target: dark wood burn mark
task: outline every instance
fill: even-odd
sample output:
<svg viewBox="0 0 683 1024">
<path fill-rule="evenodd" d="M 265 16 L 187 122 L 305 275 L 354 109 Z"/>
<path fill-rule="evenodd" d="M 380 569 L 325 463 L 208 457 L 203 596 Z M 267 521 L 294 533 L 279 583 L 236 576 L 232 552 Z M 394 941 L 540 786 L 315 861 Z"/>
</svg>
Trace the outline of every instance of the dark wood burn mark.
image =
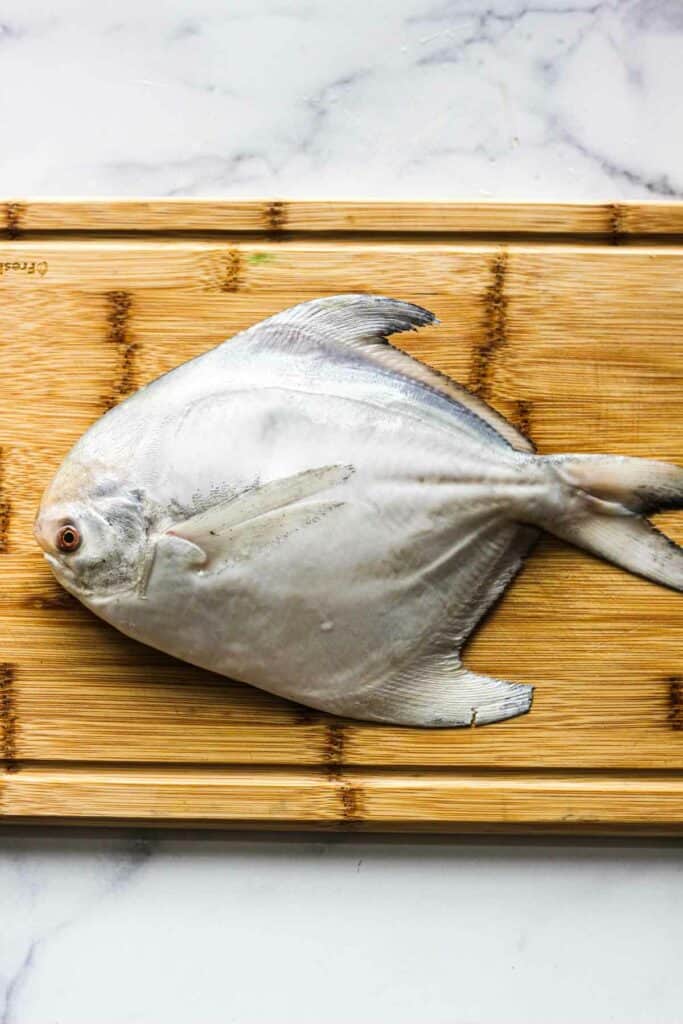
<svg viewBox="0 0 683 1024">
<path fill-rule="evenodd" d="M 11 240 L 16 239 L 21 235 L 21 224 L 25 211 L 25 205 L 19 202 L 11 202 L 4 203 L 5 234 L 7 238 Z"/>
<path fill-rule="evenodd" d="M 624 211 L 622 206 L 616 203 L 612 203 L 607 205 L 608 217 L 608 225 L 609 241 L 611 245 L 620 245 L 622 242 L 626 233 L 624 221 Z"/>
<path fill-rule="evenodd" d="M 0 446 L 0 553 L 6 553 L 9 548 L 9 532 L 11 513 L 11 504 L 7 494 L 5 467 L 6 461 L 6 450 Z"/>
<path fill-rule="evenodd" d="M 226 292 L 235 292 L 239 290 L 242 282 L 242 257 L 240 251 L 236 249 L 230 249 L 225 258 L 224 270 L 221 283 L 221 291 Z"/>
<path fill-rule="evenodd" d="M 668 693 L 669 699 L 669 706 L 668 721 L 671 728 L 675 731 L 683 731 L 683 676 L 675 675 L 667 678 L 669 689 Z"/>
<path fill-rule="evenodd" d="M 75 607 L 78 603 L 74 597 L 64 590 L 57 590 L 53 593 L 39 594 L 26 596 L 21 602 L 21 607 L 33 610 L 57 610 Z"/>
<path fill-rule="evenodd" d="M 527 437 L 529 438 L 532 427 L 531 415 L 532 411 L 532 403 L 526 400 L 518 400 L 515 404 L 515 409 L 514 422 L 516 427 Z"/>
<path fill-rule="evenodd" d="M 107 305 L 107 341 L 116 347 L 118 354 L 118 371 L 110 393 L 103 397 L 103 402 L 107 410 L 112 408 L 136 390 L 136 356 L 138 345 L 130 338 L 130 318 L 132 306 L 132 297 L 126 291 L 112 291 L 105 294 Z"/>
<path fill-rule="evenodd" d="M 328 765 L 331 775 L 340 774 L 343 766 L 344 750 L 345 741 L 344 728 L 342 725 L 335 723 L 328 726 L 327 730 L 324 754 L 325 763 Z"/>
<path fill-rule="evenodd" d="M 265 205 L 263 211 L 263 220 L 266 231 L 270 234 L 277 234 L 283 231 L 286 225 L 287 219 L 287 208 L 285 203 L 278 200 L 274 200 Z"/>
<path fill-rule="evenodd" d="M 305 726 L 312 725 L 317 725 L 321 723 L 323 717 L 320 712 L 306 707 L 302 705 L 303 706 L 296 706 L 296 712 L 293 725 L 301 725 Z"/>
<path fill-rule="evenodd" d="M 490 399 L 495 361 L 498 353 L 507 344 L 507 300 L 506 291 L 507 253 L 503 251 L 494 256 L 490 269 L 491 281 L 484 295 L 485 318 L 483 339 L 475 348 L 468 381 L 469 390 L 486 400 Z"/>
<path fill-rule="evenodd" d="M 350 825 L 360 820 L 362 816 L 361 799 L 361 792 L 359 788 L 354 786 L 349 782 L 343 782 L 340 789 L 343 821 Z"/>
<path fill-rule="evenodd" d="M 6 763 L 7 770 L 11 770 L 14 766 L 16 759 L 16 710 L 14 696 L 14 666 L 8 663 L 0 663 L 0 756 Z"/>
<path fill-rule="evenodd" d="M 362 817 L 361 799 L 362 795 L 361 789 L 353 784 L 343 771 L 344 763 L 345 733 L 344 726 L 338 723 L 333 723 L 327 727 L 326 740 L 324 751 L 324 759 L 328 769 L 328 777 L 336 786 L 340 801 L 341 819 L 342 823 L 350 827 Z"/>
</svg>

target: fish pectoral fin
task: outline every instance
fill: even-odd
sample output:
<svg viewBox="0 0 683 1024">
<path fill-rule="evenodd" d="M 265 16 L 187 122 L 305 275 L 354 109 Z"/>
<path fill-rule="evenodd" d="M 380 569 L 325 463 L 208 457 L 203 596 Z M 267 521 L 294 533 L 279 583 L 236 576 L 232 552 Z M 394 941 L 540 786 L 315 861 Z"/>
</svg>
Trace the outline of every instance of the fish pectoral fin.
<svg viewBox="0 0 683 1024">
<path fill-rule="evenodd" d="M 394 724 L 436 728 L 485 725 L 515 717 L 530 711 L 533 695 L 533 687 L 525 684 L 517 684 L 472 672 L 465 668 L 457 657 L 452 655 L 438 655 L 426 659 L 402 671 L 373 691 L 368 692 L 364 701 L 357 702 L 354 716 Z"/>
<path fill-rule="evenodd" d="M 309 500 L 319 493 L 330 490 L 347 480 L 353 472 L 353 467 L 345 465 L 330 465 L 309 470 L 252 488 L 229 500 L 221 501 L 184 521 L 175 524 L 166 531 L 167 536 L 180 538 L 195 545 L 204 552 L 206 560 L 202 568 L 212 568 L 219 562 L 239 561 L 251 557 L 256 551 L 276 544 L 300 529 L 312 525 L 343 503 L 338 500 L 321 501 Z"/>
<path fill-rule="evenodd" d="M 202 569 L 214 569 L 220 564 L 226 564 L 248 560 L 258 552 L 274 546 L 305 527 L 312 526 L 333 510 L 343 504 L 342 502 L 308 502 L 267 513 L 217 533 L 206 536 L 197 542 L 206 554 L 206 561 Z"/>
</svg>

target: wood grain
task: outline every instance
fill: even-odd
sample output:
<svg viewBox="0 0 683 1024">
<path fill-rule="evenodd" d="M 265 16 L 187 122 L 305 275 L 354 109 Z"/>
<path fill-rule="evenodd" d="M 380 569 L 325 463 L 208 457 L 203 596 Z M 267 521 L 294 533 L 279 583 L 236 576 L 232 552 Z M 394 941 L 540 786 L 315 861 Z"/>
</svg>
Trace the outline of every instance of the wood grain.
<svg viewBox="0 0 683 1024">
<path fill-rule="evenodd" d="M 603 236 L 612 244 L 623 244 L 639 236 L 683 237 L 683 209 L 679 202 L 581 204 L 501 203 L 331 201 L 269 199 L 236 200 L 210 199 L 118 199 L 25 200 L 18 198 L 3 203 L 5 235 L 13 239 L 32 232 L 248 232 L 274 235 L 296 232 L 440 234 L 517 234 Z"/>
<path fill-rule="evenodd" d="M 471 642 L 465 660 L 475 670 L 536 684 L 533 711 L 522 719 L 478 729 L 426 731 L 368 725 L 333 719 L 193 668 L 126 639 L 88 613 L 56 585 L 30 535 L 41 491 L 73 442 L 99 415 L 154 377 L 289 304 L 322 294 L 358 290 L 393 294 L 432 308 L 442 322 L 436 328 L 396 339 L 401 347 L 470 386 L 531 435 L 541 452 L 613 452 L 683 462 L 683 204 L 549 205 L 160 201 L 9 201 L 5 202 L 5 241 L 0 244 L 0 331 L 2 387 L 0 410 L 0 815 L 9 820 L 183 822 L 284 827 L 681 830 L 683 816 L 683 599 L 547 538 L 539 545 L 513 586 Z M 683 542 L 683 515 L 660 518 L 670 534 Z"/>
</svg>

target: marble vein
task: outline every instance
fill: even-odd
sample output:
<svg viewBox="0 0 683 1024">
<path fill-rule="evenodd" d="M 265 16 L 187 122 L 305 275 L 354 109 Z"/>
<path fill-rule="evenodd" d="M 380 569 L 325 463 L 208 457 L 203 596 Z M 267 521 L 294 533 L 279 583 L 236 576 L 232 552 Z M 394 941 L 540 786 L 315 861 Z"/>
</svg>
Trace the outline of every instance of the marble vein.
<svg viewBox="0 0 683 1024">
<path fill-rule="evenodd" d="M 26 861 L 20 857 L 14 857 L 15 885 L 23 896 L 19 902 L 23 909 L 24 918 L 21 922 L 10 913 L 7 920 L 7 897 L 2 899 L 3 886 L 0 874 L 0 897 L 5 913 L 3 925 L 4 930 L 20 924 L 29 925 L 22 940 L 18 933 L 16 946 L 24 946 L 18 954 L 15 949 L 4 950 L 0 945 L 0 1024 L 15 1024 L 23 1019 L 22 1007 L 24 994 L 30 991 L 33 973 L 40 965 L 41 958 L 52 945 L 70 929 L 82 925 L 84 920 L 97 913 L 106 901 L 120 895 L 154 854 L 155 840 L 132 835 L 123 842 L 104 844 L 104 851 L 108 856 L 92 879 L 94 892 L 88 894 L 81 904 L 52 920 L 36 927 L 35 917 L 45 896 L 42 880 L 49 865 Z M 0 833 L 0 864 L 2 861 L 2 837 Z"/>
</svg>

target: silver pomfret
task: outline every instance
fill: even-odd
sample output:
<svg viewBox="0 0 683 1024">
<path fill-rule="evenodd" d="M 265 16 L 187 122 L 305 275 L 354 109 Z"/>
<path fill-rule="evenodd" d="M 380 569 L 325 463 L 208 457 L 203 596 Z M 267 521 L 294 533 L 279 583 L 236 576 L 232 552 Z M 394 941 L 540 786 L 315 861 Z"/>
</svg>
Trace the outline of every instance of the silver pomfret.
<svg viewBox="0 0 683 1024">
<path fill-rule="evenodd" d="M 105 415 L 77 442 L 43 496 L 35 533 L 59 581 L 104 620 L 133 637 L 192 663 L 326 711 L 367 719 L 430 726 L 483 724 L 520 714 L 530 708 L 532 688 L 471 673 L 460 663 L 459 650 L 481 616 L 512 579 L 542 528 L 661 583 L 683 590 L 683 553 L 641 517 L 660 507 L 683 507 L 683 470 L 670 464 L 614 456 L 536 456 L 529 441 L 480 399 L 386 343 L 387 335 L 433 323 L 433 315 L 411 304 L 376 296 L 350 295 L 317 300 L 286 310 L 160 378 Z"/>
</svg>

